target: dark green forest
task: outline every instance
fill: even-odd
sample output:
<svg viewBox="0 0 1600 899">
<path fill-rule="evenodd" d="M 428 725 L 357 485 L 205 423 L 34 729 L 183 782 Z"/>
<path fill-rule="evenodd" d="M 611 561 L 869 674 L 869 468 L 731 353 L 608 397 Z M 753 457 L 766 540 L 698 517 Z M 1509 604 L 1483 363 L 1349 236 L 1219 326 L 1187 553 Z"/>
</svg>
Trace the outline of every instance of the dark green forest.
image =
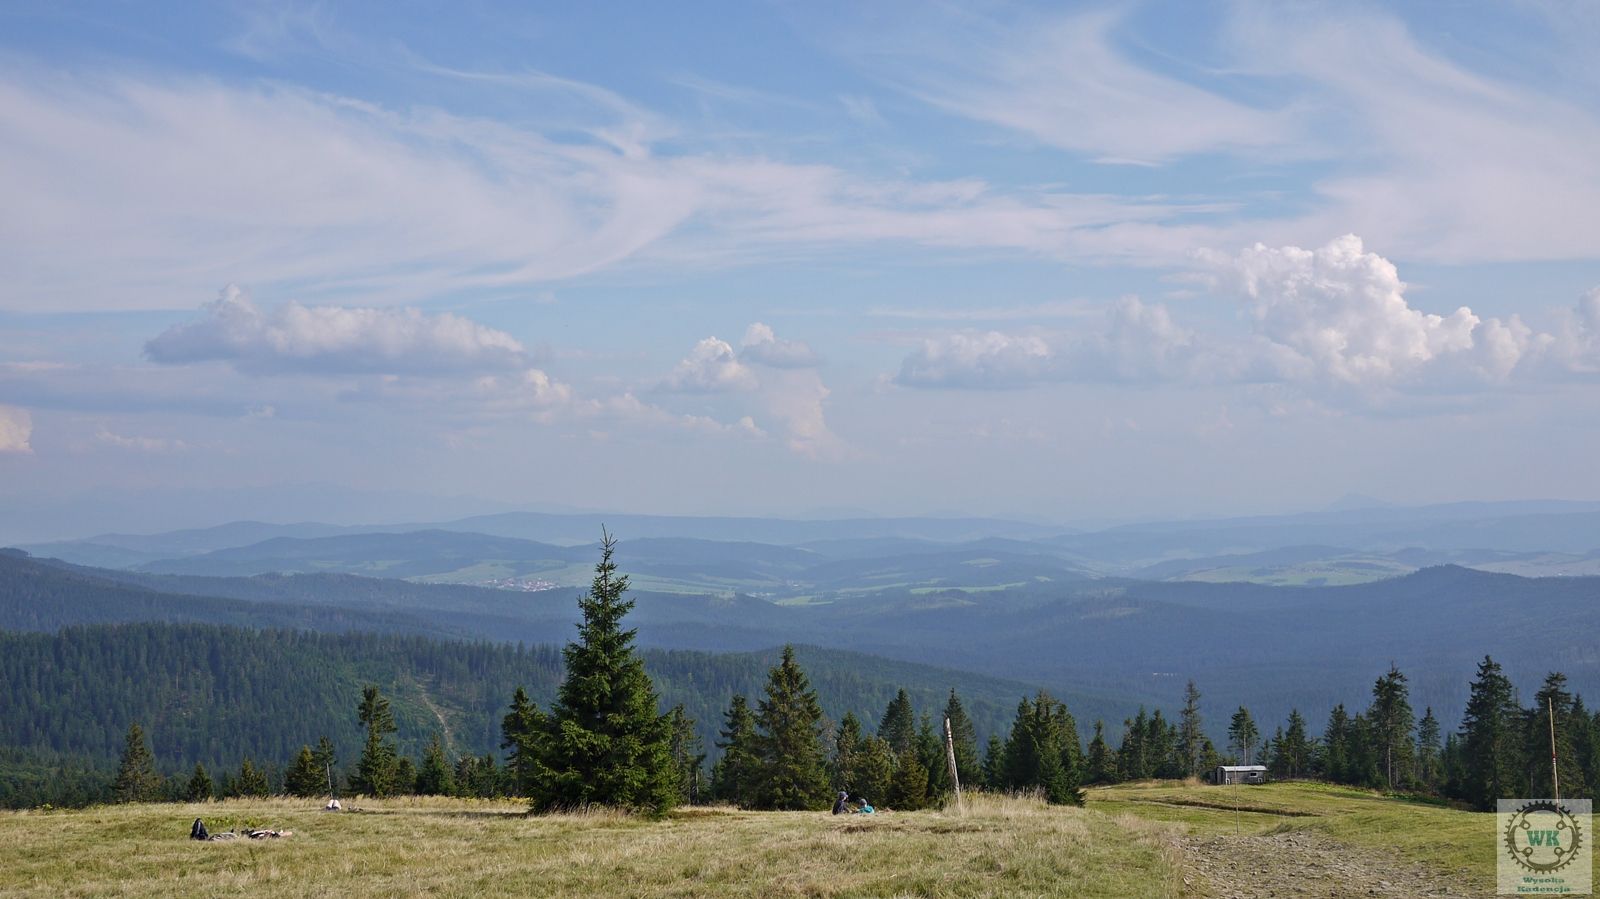
<svg viewBox="0 0 1600 899">
<path fill-rule="evenodd" d="M 514 688 L 521 684 L 535 702 L 547 703 L 561 678 L 559 648 L 435 640 L 416 636 L 245 629 L 222 626 L 138 623 L 65 628 L 56 634 L 0 634 L 0 802 L 10 806 L 71 802 L 73 796 L 52 794 L 50 783 L 85 780 L 65 772 L 98 772 L 109 780 L 130 724 L 139 723 L 148 735 L 158 768 L 166 776 L 188 771 L 198 763 L 215 772 L 235 770 L 247 756 L 276 776 L 301 748 L 328 736 L 343 761 L 353 763 L 363 736 L 353 705 L 365 684 L 377 684 L 393 701 L 399 750 L 417 757 L 437 732 L 451 755 L 480 755 L 500 751 L 501 720 Z M 904 686 L 922 707 L 934 708 L 953 687 L 963 692 L 976 725 L 986 735 L 1003 727 L 1017 698 L 1030 689 L 1022 684 L 821 648 L 801 647 L 797 652 L 810 670 L 825 712 L 835 720 L 850 712 L 872 716 Z M 644 651 L 643 658 L 667 708 L 681 704 L 707 746 L 713 741 L 722 712 L 733 694 L 756 692 L 778 654 L 774 651 L 723 655 L 684 651 Z"/>
</svg>

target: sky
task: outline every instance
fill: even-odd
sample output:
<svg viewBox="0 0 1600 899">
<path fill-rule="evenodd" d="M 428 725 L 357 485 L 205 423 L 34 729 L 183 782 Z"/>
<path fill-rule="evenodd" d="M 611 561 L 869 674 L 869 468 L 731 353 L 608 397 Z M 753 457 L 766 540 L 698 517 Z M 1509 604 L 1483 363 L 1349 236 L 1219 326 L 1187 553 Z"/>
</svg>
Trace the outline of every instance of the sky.
<svg viewBox="0 0 1600 899">
<path fill-rule="evenodd" d="M 1312 509 L 1354 492 L 1402 504 L 1522 498 L 1600 499 L 1600 56 L 1600 6 L 1574 1 L 1403 4 L 619 3 L 536 5 L 467 3 L 8 3 L 0 15 L 0 508 L 92 534 L 100 509 L 184 507 L 149 526 L 255 517 L 346 519 L 527 507 L 689 514 L 973 514 L 1074 522 Z"/>
</svg>

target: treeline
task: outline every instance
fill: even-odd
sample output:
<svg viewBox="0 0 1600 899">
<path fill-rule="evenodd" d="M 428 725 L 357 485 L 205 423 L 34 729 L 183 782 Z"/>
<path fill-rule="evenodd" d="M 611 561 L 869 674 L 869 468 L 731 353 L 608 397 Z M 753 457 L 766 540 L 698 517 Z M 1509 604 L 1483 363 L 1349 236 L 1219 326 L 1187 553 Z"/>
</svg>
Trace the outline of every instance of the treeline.
<svg viewBox="0 0 1600 899">
<path fill-rule="evenodd" d="M 1220 764 L 1262 764 L 1273 778 L 1322 780 L 1367 788 L 1430 794 L 1462 801 L 1480 809 L 1492 809 L 1499 798 L 1554 796 L 1558 774 L 1561 797 L 1589 797 L 1600 778 L 1600 713 L 1589 713 L 1581 698 L 1568 691 L 1563 673 L 1549 673 L 1529 708 L 1520 705 L 1513 685 L 1493 659 L 1486 656 L 1479 666 L 1460 728 L 1446 734 L 1430 706 L 1419 718 L 1411 705 L 1407 677 L 1394 666 L 1374 683 L 1369 706 L 1352 714 L 1342 703 L 1333 708 L 1319 737 L 1297 709 L 1269 736 L 1263 735 L 1248 709 L 1241 706 L 1229 719 L 1227 753 L 1220 753 L 1204 735 L 1196 686 L 1190 682 L 1178 722 L 1168 722 L 1159 710 L 1124 721 L 1119 745 L 1113 750 L 1105 738 L 1103 722 L 1097 722 L 1087 753 L 1085 783 L 1102 784 L 1141 779 L 1204 776 Z M 1555 771 L 1551 764 L 1552 747 L 1558 762 Z"/>
<path fill-rule="evenodd" d="M 68 628 L 53 634 L 0 633 L 0 806 L 77 805 L 105 801 L 130 723 L 139 722 L 164 777 L 186 780 L 197 763 L 213 775 L 219 795 L 236 778 L 246 757 L 278 791 L 302 748 L 327 737 L 346 767 L 353 763 L 366 739 L 350 699 L 371 683 L 391 699 L 399 753 L 419 761 L 437 731 L 447 754 L 479 760 L 499 756 L 508 685 L 523 684 L 532 702 L 549 703 L 564 673 L 560 647 L 475 643 L 381 634 L 324 634 L 189 624 L 142 623 Z M 914 702 L 931 707 L 957 686 L 980 736 L 1002 730 L 1021 687 L 1014 683 L 834 650 L 797 647 L 830 718 L 875 713 L 903 687 Z M 777 652 L 734 654 L 647 650 L 640 654 L 666 708 L 681 705 L 702 745 L 711 746 L 730 696 L 759 692 Z M 456 779 L 488 784 L 493 778 L 475 768 Z M 336 779 L 348 774 L 335 764 Z"/>
</svg>

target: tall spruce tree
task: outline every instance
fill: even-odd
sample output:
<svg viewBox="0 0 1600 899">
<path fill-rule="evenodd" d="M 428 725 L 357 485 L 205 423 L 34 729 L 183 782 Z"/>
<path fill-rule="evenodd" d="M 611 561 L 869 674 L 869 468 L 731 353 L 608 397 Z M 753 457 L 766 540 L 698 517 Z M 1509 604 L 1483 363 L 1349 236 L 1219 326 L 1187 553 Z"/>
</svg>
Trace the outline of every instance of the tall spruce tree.
<svg viewBox="0 0 1600 899">
<path fill-rule="evenodd" d="M 541 742 L 532 808 L 541 811 L 567 810 L 595 804 L 660 814 L 673 807 L 678 797 L 676 772 L 672 757 L 670 716 L 658 712 L 658 696 L 633 645 L 637 632 L 623 629 L 620 623 L 634 603 L 624 598 L 629 578 L 616 574 L 614 536 L 603 532 L 601 555 L 589 593 L 578 601 L 582 617 L 578 639 L 564 647 L 565 675 L 548 717 Z"/>
<path fill-rule="evenodd" d="M 1246 765 L 1252 764 L 1252 749 L 1258 741 L 1260 736 L 1256 723 L 1246 707 L 1240 706 L 1232 717 L 1228 731 L 1229 747 L 1239 753 L 1240 763 Z"/>
<path fill-rule="evenodd" d="M 906 690 L 900 689 L 887 706 L 878 730 L 878 736 L 888 741 L 897 756 L 914 748 L 917 735 L 917 726 L 914 710 Z"/>
<path fill-rule="evenodd" d="M 942 720 L 937 731 L 931 719 L 924 715 L 918 730 L 915 753 L 926 773 L 926 793 L 930 802 L 944 796 L 953 790 L 950 780 L 944 742 Z"/>
<path fill-rule="evenodd" d="M 1441 781 L 1441 727 L 1430 706 L 1425 708 L 1425 714 L 1418 724 L 1416 735 L 1415 770 L 1415 780 L 1426 790 L 1433 791 L 1439 788 Z"/>
<path fill-rule="evenodd" d="M 1472 684 L 1461 730 L 1462 774 L 1457 796 L 1484 810 L 1494 809 L 1497 799 L 1513 797 L 1525 782 L 1519 773 L 1523 745 L 1520 710 L 1516 703 L 1513 685 L 1490 656 L 1485 657 Z"/>
<path fill-rule="evenodd" d="M 1322 741 L 1322 750 L 1320 760 L 1321 775 L 1326 779 L 1338 783 L 1350 783 L 1349 771 L 1350 761 L 1351 724 L 1349 716 L 1342 702 L 1331 710 Z"/>
<path fill-rule="evenodd" d="M 670 711 L 671 742 L 670 748 L 677 779 L 680 803 L 694 805 L 703 801 L 703 768 L 707 755 L 703 750 L 703 744 L 695 727 L 695 721 L 686 714 L 683 705 L 679 704 Z"/>
<path fill-rule="evenodd" d="M 1096 720 L 1093 735 L 1089 746 L 1086 759 L 1085 783 L 1095 785 L 1115 783 L 1118 779 L 1116 760 L 1104 738 L 1104 720 Z"/>
<path fill-rule="evenodd" d="M 828 781 L 822 737 L 823 714 L 817 696 L 795 658 L 792 646 L 785 646 L 780 663 L 770 670 L 765 698 L 759 703 L 756 715 L 757 739 L 761 768 L 756 793 L 758 807 L 782 810 L 822 809 L 828 805 Z"/>
<path fill-rule="evenodd" d="M 956 692 L 952 687 L 945 707 L 944 717 L 949 723 L 958 775 L 964 788 L 980 786 L 982 775 L 976 728 Z"/>
<path fill-rule="evenodd" d="M 834 749 L 830 763 L 830 773 L 833 786 L 836 791 L 849 791 L 859 788 L 859 775 L 864 749 L 864 738 L 860 722 L 853 712 L 847 712 L 840 722 L 835 734 Z"/>
<path fill-rule="evenodd" d="M 1004 767 L 1005 755 L 1005 741 L 997 734 L 991 734 L 986 744 L 983 761 L 983 786 L 990 790 L 999 791 L 1007 789 Z"/>
<path fill-rule="evenodd" d="M 1532 797 L 1555 796 L 1555 790 L 1549 758 L 1554 750 L 1558 766 L 1560 793 L 1564 797 L 1587 796 L 1589 791 L 1576 739 L 1578 728 L 1574 697 L 1566 688 L 1567 680 L 1564 674 L 1552 671 L 1546 678 L 1527 717 L 1525 757 L 1530 760 L 1529 786 L 1525 795 Z M 1552 710 L 1554 715 L 1554 748 L 1551 744 Z"/>
<path fill-rule="evenodd" d="M 752 807 L 756 801 L 756 790 L 761 769 L 760 749 L 757 743 L 755 719 L 744 696 L 736 694 L 732 698 L 719 739 L 714 745 L 723 753 L 712 769 L 712 794 L 715 799 L 743 807 Z"/>
<path fill-rule="evenodd" d="M 515 690 L 509 710 L 502 719 L 501 734 L 501 748 L 507 750 L 506 762 L 513 792 L 521 796 L 533 796 L 538 769 L 538 744 L 547 725 L 543 714 L 529 698 L 524 687 L 519 685 Z"/>
<path fill-rule="evenodd" d="M 358 720 L 366 731 L 366 738 L 352 783 L 355 792 L 381 798 L 400 792 L 401 776 L 397 747 L 387 738 L 397 730 L 389 700 L 383 696 L 375 685 L 368 685 L 363 690 L 362 700 L 358 707 Z M 404 788 L 408 791 L 412 785 L 406 784 Z"/>
<path fill-rule="evenodd" d="M 1187 682 L 1184 695 L 1184 702 L 1178 725 L 1177 750 L 1183 766 L 1182 777 L 1200 776 L 1205 770 L 1202 766 L 1205 738 L 1199 706 L 1201 695 L 1192 679 Z"/>
<path fill-rule="evenodd" d="M 154 758 L 146 742 L 144 731 L 138 723 L 132 723 L 127 733 L 124 748 L 112 789 L 115 801 L 121 803 L 152 801 L 157 797 L 162 781 L 156 769 Z"/>
<path fill-rule="evenodd" d="M 327 779 L 324 769 L 319 764 L 315 753 L 309 745 L 303 745 L 284 775 L 285 792 L 292 796 L 303 797 L 311 797 L 323 794 L 327 789 Z"/>
<path fill-rule="evenodd" d="M 1306 720 L 1297 709 L 1292 709 L 1284 735 L 1282 749 L 1282 765 L 1285 771 L 1284 776 L 1293 779 L 1304 777 L 1310 773 L 1314 751 L 1313 741 L 1308 736 Z"/>
<path fill-rule="evenodd" d="M 1380 757 L 1385 785 L 1392 790 L 1396 788 L 1398 775 L 1401 779 L 1411 766 L 1415 720 L 1410 704 L 1406 677 L 1392 663 L 1390 670 L 1375 682 L 1373 690 L 1373 703 L 1366 716 L 1371 731 L 1373 748 Z"/>
<path fill-rule="evenodd" d="M 320 736 L 317 745 L 313 753 L 319 773 L 322 778 L 323 790 L 330 795 L 336 792 L 338 758 L 333 744 L 327 735 Z"/>
</svg>

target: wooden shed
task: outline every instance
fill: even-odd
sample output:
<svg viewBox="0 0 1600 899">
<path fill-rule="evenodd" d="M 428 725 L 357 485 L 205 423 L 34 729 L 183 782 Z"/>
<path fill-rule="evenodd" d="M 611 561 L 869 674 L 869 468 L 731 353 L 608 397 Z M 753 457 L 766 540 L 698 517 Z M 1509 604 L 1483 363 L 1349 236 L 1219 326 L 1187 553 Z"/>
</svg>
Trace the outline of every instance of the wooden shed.
<svg viewBox="0 0 1600 899">
<path fill-rule="evenodd" d="M 1224 765 L 1215 767 L 1213 774 L 1213 783 L 1218 785 L 1233 784 L 1261 784 L 1267 782 L 1267 768 L 1261 765 L 1233 766 Z"/>
</svg>

